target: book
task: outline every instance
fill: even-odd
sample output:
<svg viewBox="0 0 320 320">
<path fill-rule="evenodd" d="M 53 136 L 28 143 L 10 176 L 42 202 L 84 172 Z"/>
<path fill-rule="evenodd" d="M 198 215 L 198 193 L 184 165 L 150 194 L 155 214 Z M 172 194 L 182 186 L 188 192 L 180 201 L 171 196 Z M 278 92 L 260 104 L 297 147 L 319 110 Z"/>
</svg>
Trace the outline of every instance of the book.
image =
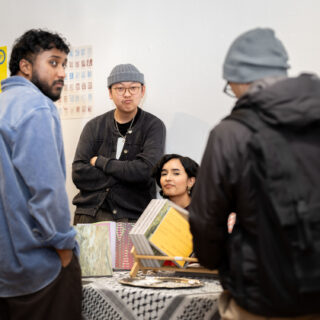
<svg viewBox="0 0 320 320">
<path fill-rule="evenodd" d="M 129 234 L 135 247 L 137 254 L 144 255 L 158 255 L 179 256 L 188 257 L 192 252 L 192 237 L 189 229 L 188 216 L 188 212 L 167 199 L 154 199 L 149 204 L 142 214 Z M 148 259 L 141 259 L 142 265 L 146 267 L 161 267 L 164 261 Z M 170 232 L 176 232 L 178 227 L 173 225 L 179 222 L 179 232 L 182 232 L 180 239 Z M 180 263 L 175 263 L 180 267 L 184 265 L 184 262 L 180 261 Z M 172 243 L 171 248 L 169 242 L 179 240 L 179 243 Z M 167 241 L 166 242 L 166 237 L 171 240 Z M 168 219 L 164 218 L 169 214 Z M 164 246 L 160 244 L 164 242 Z M 190 251 L 190 245 L 191 243 L 191 253 Z"/>
<path fill-rule="evenodd" d="M 134 261 L 133 254 L 132 256 L 131 251 L 133 244 L 129 236 L 129 233 L 133 227 L 135 223 L 129 222 L 102 221 L 93 224 L 96 225 L 105 226 L 108 228 L 110 245 L 111 256 L 112 264 L 112 268 L 115 270 L 129 270 L 132 268 Z"/>
<path fill-rule="evenodd" d="M 137 254 L 146 255 L 156 255 L 154 250 L 145 236 L 145 233 L 153 219 L 158 214 L 159 210 L 164 204 L 167 200 L 156 199 L 150 200 L 150 202 L 139 218 L 129 234 L 136 250 Z M 142 259 L 141 262 L 143 266 L 150 267 L 161 267 L 161 262 L 156 260 L 146 259 Z"/>
<path fill-rule="evenodd" d="M 147 236 L 149 241 L 152 245 L 155 248 L 159 251 L 164 255 L 178 257 L 188 257 L 192 254 L 193 250 L 192 233 L 191 235 L 189 223 L 186 214 L 177 207 L 171 206 L 164 216 L 162 217 L 161 221 L 157 224 L 156 229 Z M 172 261 L 182 268 L 185 264 L 185 261 Z"/>
<path fill-rule="evenodd" d="M 135 223 L 125 222 L 117 222 L 116 225 L 115 240 L 116 238 L 115 245 L 115 260 L 114 269 L 119 270 L 131 270 L 134 263 L 134 258 L 131 252 L 133 245 L 131 240 L 129 236 L 129 233 L 133 227 Z"/>
<path fill-rule="evenodd" d="M 74 227 L 77 231 L 76 240 L 78 241 L 80 248 L 80 256 L 79 261 L 81 268 L 83 277 L 98 276 L 111 276 L 113 271 L 112 268 L 112 263 L 110 245 L 110 239 L 109 230 L 108 226 L 91 224 L 79 224 Z"/>
<path fill-rule="evenodd" d="M 149 254 L 147 250 L 144 247 L 143 240 L 142 242 L 140 236 L 141 230 L 141 228 L 143 228 L 146 220 L 151 211 L 153 211 L 156 204 L 156 200 L 152 199 L 141 215 L 132 229 L 129 234 L 129 236 L 138 254 Z M 146 266 L 154 266 L 154 267 L 158 266 L 156 263 L 150 260 L 147 261 L 143 259 L 142 264 Z"/>
</svg>

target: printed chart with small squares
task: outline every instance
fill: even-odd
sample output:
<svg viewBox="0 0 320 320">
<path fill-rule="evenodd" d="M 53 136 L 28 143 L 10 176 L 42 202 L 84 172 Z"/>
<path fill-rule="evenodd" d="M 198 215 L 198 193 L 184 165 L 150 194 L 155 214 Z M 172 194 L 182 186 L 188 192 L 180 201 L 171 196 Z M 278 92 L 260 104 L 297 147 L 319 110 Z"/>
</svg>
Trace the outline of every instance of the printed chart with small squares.
<svg viewBox="0 0 320 320">
<path fill-rule="evenodd" d="M 78 47 L 72 47 L 68 56 L 68 61 L 66 71 L 65 85 L 60 98 L 56 103 L 61 119 L 83 118 L 90 117 L 93 111 L 93 74 L 92 76 L 93 63 L 92 46 L 80 46 Z"/>
</svg>

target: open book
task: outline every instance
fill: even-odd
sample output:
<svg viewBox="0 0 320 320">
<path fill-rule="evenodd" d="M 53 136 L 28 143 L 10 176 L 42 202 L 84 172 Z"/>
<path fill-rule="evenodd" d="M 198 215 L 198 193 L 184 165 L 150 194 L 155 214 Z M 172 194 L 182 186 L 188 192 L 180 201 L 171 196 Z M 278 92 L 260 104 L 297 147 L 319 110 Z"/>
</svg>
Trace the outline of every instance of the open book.
<svg viewBox="0 0 320 320">
<path fill-rule="evenodd" d="M 112 269 L 117 270 L 129 270 L 132 268 L 134 261 L 131 251 L 133 245 L 129 235 L 134 223 L 107 221 L 104 221 L 91 224 L 79 224 L 75 227 L 77 231 L 77 237 L 80 247 L 80 263 L 83 276 L 93 276 L 112 275 Z"/>
<path fill-rule="evenodd" d="M 132 268 L 134 261 L 132 253 L 131 255 L 131 250 L 133 245 L 131 240 L 129 236 L 129 233 L 134 225 L 134 223 L 130 222 L 123 222 L 105 221 L 94 223 L 94 225 L 100 225 L 107 226 L 109 231 L 110 247 L 112 263 L 112 268 L 115 270 L 129 270 Z"/>
</svg>

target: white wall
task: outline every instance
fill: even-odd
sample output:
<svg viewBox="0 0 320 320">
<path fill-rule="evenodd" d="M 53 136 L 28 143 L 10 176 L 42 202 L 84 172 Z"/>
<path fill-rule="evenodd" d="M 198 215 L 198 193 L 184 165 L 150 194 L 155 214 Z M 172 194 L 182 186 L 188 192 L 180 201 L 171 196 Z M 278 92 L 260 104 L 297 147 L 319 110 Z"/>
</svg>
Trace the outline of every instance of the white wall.
<svg viewBox="0 0 320 320">
<path fill-rule="evenodd" d="M 0 46 L 7 45 L 9 50 L 14 40 L 29 28 L 44 28 L 62 33 L 73 46 L 92 45 L 94 56 L 94 114 L 99 115 L 113 107 L 107 93 L 107 77 L 112 68 L 119 63 L 133 63 L 145 74 L 147 94 L 142 107 L 161 118 L 167 126 L 167 152 L 174 152 L 189 156 L 200 162 L 209 130 L 223 118 L 231 109 L 233 101 L 222 93 L 224 82 L 221 77 L 222 63 L 231 41 L 242 32 L 255 27 L 271 27 L 275 29 L 278 36 L 284 43 L 289 53 L 291 68 L 290 75 L 296 75 L 303 71 L 312 71 L 320 74 L 320 42 L 319 38 L 320 26 L 320 0 L 270 0 L 266 1 L 252 0 L 163 0 L 159 1 L 149 0 L 51 0 L 8 1 L 0 0 Z M 62 120 L 67 163 L 67 186 L 70 202 L 77 191 L 71 180 L 71 165 L 80 133 L 87 119 Z"/>
</svg>

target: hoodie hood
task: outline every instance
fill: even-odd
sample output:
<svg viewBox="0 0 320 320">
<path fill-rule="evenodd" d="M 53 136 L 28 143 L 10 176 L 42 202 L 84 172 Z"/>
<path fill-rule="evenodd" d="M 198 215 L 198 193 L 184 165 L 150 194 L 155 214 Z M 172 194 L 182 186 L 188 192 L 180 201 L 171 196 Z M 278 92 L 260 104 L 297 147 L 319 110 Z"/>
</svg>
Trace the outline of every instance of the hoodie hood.
<svg viewBox="0 0 320 320">
<path fill-rule="evenodd" d="M 276 83 L 261 90 L 250 93 L 250 92 L 239 99 L 234 109 L 248 107 L 248 105 L 256 110 L 261 118 L 267 123 L 274 125 L 279 125 L 293 127 L 297 129 L 302 128 L 315 122 L 320 120 L 320 80 L 317 76 L 310 74 L 303 74 L 295 78 L 289 78 L 276 82 Z"/>
</svg>

